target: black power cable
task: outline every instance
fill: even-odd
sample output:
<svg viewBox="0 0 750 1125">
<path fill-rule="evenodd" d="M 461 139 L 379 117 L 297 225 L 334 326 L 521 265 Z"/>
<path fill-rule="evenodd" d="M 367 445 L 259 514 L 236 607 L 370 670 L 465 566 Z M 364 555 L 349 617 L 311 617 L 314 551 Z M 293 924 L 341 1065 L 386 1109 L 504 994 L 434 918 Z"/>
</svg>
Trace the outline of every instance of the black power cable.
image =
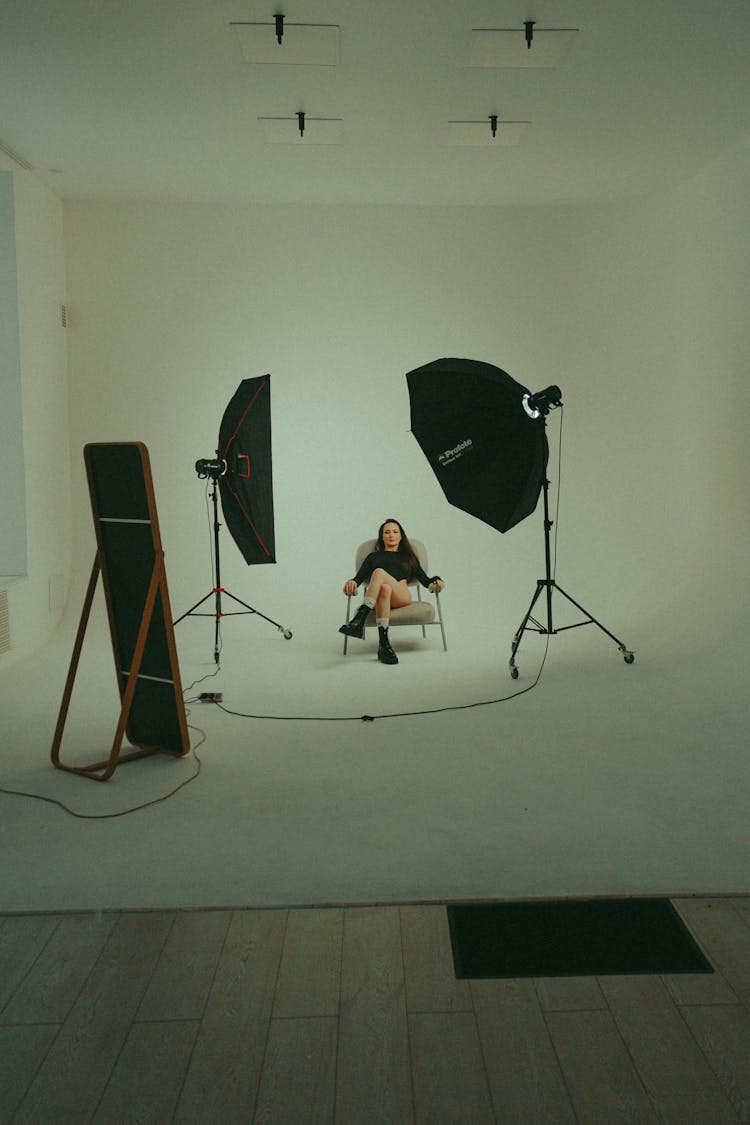
<svg viewBox="0 0 750 1125">
<path fill-rule="evenodd" d="M 206 734 L 200 728 L 189 726 L 190 730 L 195 731 L 202 736 L 195 746 L 190 748 L 197 765 L 193 774 L 168 792 L 159 797 L 118 812 L 103 814 L 82 814 L 72 809 L 57 799 L 37 794 L 0 787 L 0 793 L 7 795 L 22 797 L 56 805 L 70 815 L 78 819 L 101 820 L 118 818 L 153 806 L 165 801 L 173 796 L 197 778 L 201 771 L 202 763 L 195 750 L 206 741 Z"/>
</svg>

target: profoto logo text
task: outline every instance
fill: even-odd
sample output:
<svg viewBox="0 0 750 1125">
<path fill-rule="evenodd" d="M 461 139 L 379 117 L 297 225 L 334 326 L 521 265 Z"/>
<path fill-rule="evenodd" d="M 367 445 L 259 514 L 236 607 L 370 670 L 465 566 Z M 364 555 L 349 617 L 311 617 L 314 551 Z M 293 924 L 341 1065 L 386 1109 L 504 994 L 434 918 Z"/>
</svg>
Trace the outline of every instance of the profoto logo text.
<svg viewBox="0 0 750 1125">
<path fill-rule="evenodd" d="M 472 450 L 473 444 L 471 437 L 460 442 L 454 447 L 439 454 L 438 463 L 440 467 L 444 467 L 454 462 L 461 457 L 467 452 Z"/>
</svg>

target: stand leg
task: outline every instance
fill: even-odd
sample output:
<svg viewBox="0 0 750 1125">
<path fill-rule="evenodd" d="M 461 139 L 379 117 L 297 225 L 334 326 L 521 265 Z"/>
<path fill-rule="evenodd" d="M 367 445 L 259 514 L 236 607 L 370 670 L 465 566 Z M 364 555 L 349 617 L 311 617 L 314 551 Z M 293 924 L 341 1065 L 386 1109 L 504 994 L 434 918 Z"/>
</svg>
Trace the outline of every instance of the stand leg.
<svg viewBox="0 0 750 1125">
<path fill-rule="evenodd" d="M 588 624 L 593 624 L 614 641 L 627 664 L 634 664 L 635 654 L 618 638 L 599 621 L 593 615 L 552 580 L 538 580 L 537 588 L 528 611 L 523 620 L 513 639 L 509 665 L 512 678 L 517 679 L 519 674 L 515 659 L 523 634 L 527 630 L 534 606 L 543 589 L 547 589 L 548 611 L 548 622 L 547 627 L 539 626 L 533 630 L 543 635 L 553 635 L 571 629 L 581 627 Z M 586 620 L 556 629 L 552 627 L 551 604 L 551 596 L 555 589 L 581 612 L 586 615 Z"/>
<path fill-rule="evenodd" d="M 228 591 L 222 590 L 226 597 L 230 598 L 236 603 L 244 607 L 245 612 L 254 614 L 259 616 L 264 620 L 273 625 L 283 634 L 285 639 L 291 639 L 293 633 L 282 625 L 265 615 L 255 608 L 250 606 L 246 603 Z M 231 613 L 224 616 L 232 615 Z"/>
<path fill-rule="evenodd" d="M 613 640 L 623 654 L 624 659 L 626 663 L 631 664 L 635 661 L 634 653 L 628 649 L 626 645 L 610 631 L 587 610 L 582 606 L 565 591 L 554 583 L 556 589 L 572 604 L 583 613 L 587 615 L 588 620 L 577 624 L 582 625 L 590 623 L 594 624 L 603 632 Z M 574 625 L 563 628 L 574 628 L 578 626 Z"/>
<path fill-rule="evenodd" d="M 214 596 L 215 592 L 213 590 L 207 594 L 198 602 L 173 622 L 173 626 L 180 622 L 186 617 L 195 613 L 193 612 L 206 602 L 210 598 Z"/>
<path fill-rule="evenodd" d="M 519 647 L 522 637 L 535 605 L 540 596 L 542 590 L 546 584 L 544 580 L 538 580 L 537 587 L 527 612 L 513 638 L 511 653 L 509 664 L 511 675 L 513 679 L 517 679 L 519 674 L 518 668 L 515 663 L 515 657 Z"/>
</svg>

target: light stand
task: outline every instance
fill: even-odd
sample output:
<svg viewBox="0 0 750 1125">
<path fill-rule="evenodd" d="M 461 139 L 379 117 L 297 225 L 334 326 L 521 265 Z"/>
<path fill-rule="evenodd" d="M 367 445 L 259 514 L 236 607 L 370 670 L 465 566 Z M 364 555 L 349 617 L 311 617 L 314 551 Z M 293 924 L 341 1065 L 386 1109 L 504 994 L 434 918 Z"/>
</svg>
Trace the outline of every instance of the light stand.
<svg viewBox="0 0 750 1125">
<path fill-rule="evenodd" d="M 203 616 L 214 617 L 215 623 L 214 662 L 219 664 L 220 642 L 220 622 L 222 617 L 249 614 L 254 614 L 260 616 L 278 629 L 286 639 L 291 639 L 293 635 L 289 629 L 266 616 L 237 597 L 221 586 L 219 524 L 217 493 L 217 481 L 226 471 L 226 461 L 218 460 L 200 460 L 196 462 L 196 471 L 200 479 L 210 477 L 212 483 L 210 495 L 213 507 L 213 524 L 215 571 L 215 584 L 212 590 L 173 623 L 175 625 L 188 616 Z M 222 595 L 245 608 L 238 611 L 224 612 L 222 608 Z M 214 598 L 214 613 L 197 613 L 198 608 L 212 597 Z"/>
<path fill-rule="evenodd" d="M 549 517 L 549 480 L 545 478 L 542 485 L 543 493 L 545 553 L 546 577 L 537 581 L 537 586 L 530 605 L 513 639 L 509 665 L 512 678 L 517 680 L 519 673 L 515 659 L 524 632 L 528 630 L 537 632 L 543 635 L 550 635 L 589 624 L 594 624 L 616 643 L 627 664 L 632 664 L 635 659 L 634 653 L 555 582 L 551 572 L 550 532 L 553 524 Z M 523 408 L 530 417 L 544 416 L 545 421 L 550 408 L 561 405 L 561 395 L 558 387 L 550 387 L 536 395 L 524 396 Z M 552 594 L 556 590 L 586 616 L 585 620 L 557 628 L 553 628 L 552 605 Z M 535 606 L 544 590 L 546 597 L 546 624 L 539 623 L 532 615 Z"/>
</svg>

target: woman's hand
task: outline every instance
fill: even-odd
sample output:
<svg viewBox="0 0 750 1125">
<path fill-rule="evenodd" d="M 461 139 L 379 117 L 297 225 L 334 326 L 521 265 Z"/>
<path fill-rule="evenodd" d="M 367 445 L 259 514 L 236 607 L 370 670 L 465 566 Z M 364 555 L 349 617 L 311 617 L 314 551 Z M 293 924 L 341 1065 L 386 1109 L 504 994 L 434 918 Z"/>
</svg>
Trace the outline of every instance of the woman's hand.
<svg viewBox="0 0 750 1125">
<path fill-rule="evenodd" d="M 445 587 L 445 582 L 441 579 L 437 578 L 436 581 L 430 584 L 429 587 L 430 592 L 434 593 L 437 591 L 442 591 Z"/>
<path fill-rule="evenodd" d="M 350 596 L 356 593 L 357 588 L 357 584 L 352 580 L 348 580 L 344 585 L 343 590 L 346 595 Z"/>
</svg>

